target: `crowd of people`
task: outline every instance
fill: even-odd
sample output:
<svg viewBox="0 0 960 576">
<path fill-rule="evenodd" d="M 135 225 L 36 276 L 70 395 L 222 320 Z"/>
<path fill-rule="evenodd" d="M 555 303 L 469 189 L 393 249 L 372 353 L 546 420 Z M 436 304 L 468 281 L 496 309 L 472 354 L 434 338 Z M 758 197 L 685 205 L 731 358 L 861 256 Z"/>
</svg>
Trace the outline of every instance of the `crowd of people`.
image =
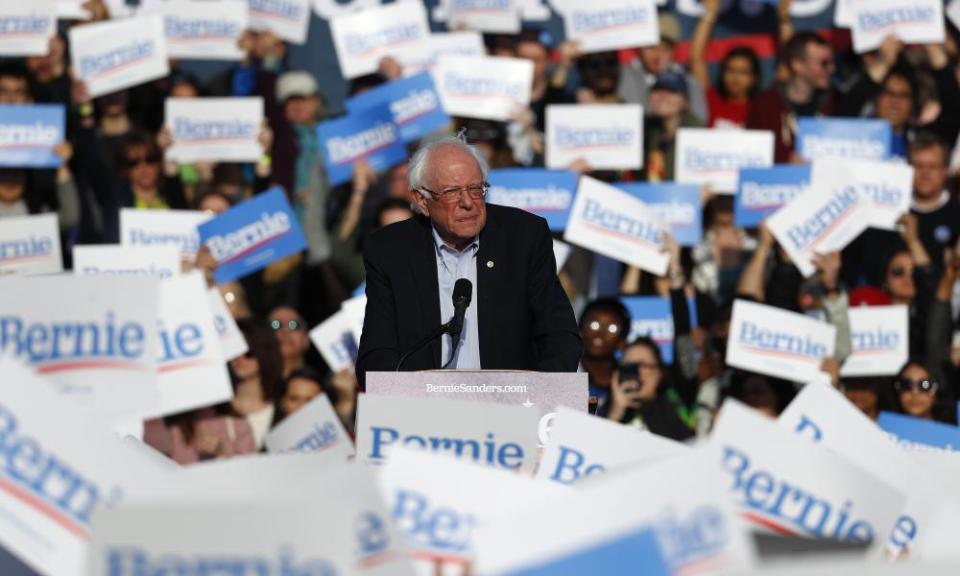
<svg viewBox="0 0 960 576">
<path fill-rule="evenodd" d="M 819 317 L 838 327 L 836 353 L 821 367 L 854 404 L 874 419 L 882 409 L 955 424 L 960 355 L 957 241 L 960 231 L 955 145 L 960 129 L 960 33 L 949 24 L 945 43 L 911 47 L 890 36 L 878 50 L 857 57 L 843 35 L 793 30 L 789 0 L 767 8 L 779 54 L 771 77 L 752 48 L 732 46 L 714 67 L 706 60 L 722 2 L 703 0 L 704 14 L 687 40 L 675 15 L 661 11 L 659 44 L 631 50 L 584 54 L 574 41 L 560 42 L 542 28 L 526 27 L 516 35 L 484 34 L 488 54 L 532 60 L 534 74 L 530 104 L 506 122 L 454 117 L 449 133 L 461 133 L 481 150 L 492 168 L 543 167 L 545 111 L 548 104 L 640 103 L 645 111 L 643 169 L 630 171 L 595 170 L 583 160 L 569 168 L 606 182 L 674 180 L 677 132 L 682 127 L 750 128 L 774 133 L 776 163 L 803 163 L 795 148 L 798 117 L 867 117 L 887 120 L 892 128 L 891 151 L 916 170 L 912 206 L 895 232 L 870 229 L 842 252 L 819 255 L 814 278 L 804 279 L 764 225 L 750 230 L 734 225 L 733 197 L 703 191 L 703 241 L 683 249 L 670 242 L 670 270 L 661 278 L 577 247 L 558 274 L 579 318 L 584 347 L 581 369 L 589 375 L 591 413 L 679 440 L 706 434 L 722 398 L 734 397 L 768 414 L 779 414 L 802 384 L 727 367 L 725 353 L 733 300 L 747 299 Z M 245 57 L 209 78 L 197 78 L 172 61 L 168 77 L 94 99 L 72 75 L 64 29 L 44 56 L 0 62 L 0 104 L 56 103 L 67 109 L 67 138 L 55 151 L 65 162 L 58 170 L 0 169 L 0 217 L 57 212 L 67 267 L 73 245 L 119 242 L 119 209 L 222 211 L 277 184 L 284 189 L 309 240 L 306 251 L 221 288 L 250 348 L 229 364 L 235 394 L 232 402 L 147 422 L 145 440 L 180 463 L 261 451 L 267 431 L 314 397 L 326 394 L 350 430 L 359 386 L 352 369 L 331 372 L 309 342 L 307 331 L 333 314 L 364 281 L 362 251 L 365 239 L 377 229 L 416 216 L 405 162 L 379 173 L 363 160 L 355 162 L 350 183 L 333 186 L 325 173 L 316 124 L 333 116 L 313 74 L 287 67 L 287 45 L 271 32 L 246 31 L 241 42 Z M 164 156 L 173 139 L 163 120 L 166 97 L 261 96 L 267 118 L 258 137 L 266 152 L 258 163 L 177 163 Z M 841 378 L 838 371 L 850 349 L 848 310 L 857 305 L 903 304 L 909 307 L 910 359 L 896 377 Z M 631 317 L 620 296 L 656 295 L 670 299 L 674 326 L 673 361 L 665 364 L 659 344 L 647 336 L 630 339 Z M 399 62 L 385 57 L 378 72 L 350 80 L 348 97 L 403 77 Z M 110 17 L 102 1 L 87 2 L 97 21 Z M 689 58 L 680 63 L 678 46 L 689 40 Z M 687 307 L 690 297 L 695 301 L 696 323 Z"/>
</svg>

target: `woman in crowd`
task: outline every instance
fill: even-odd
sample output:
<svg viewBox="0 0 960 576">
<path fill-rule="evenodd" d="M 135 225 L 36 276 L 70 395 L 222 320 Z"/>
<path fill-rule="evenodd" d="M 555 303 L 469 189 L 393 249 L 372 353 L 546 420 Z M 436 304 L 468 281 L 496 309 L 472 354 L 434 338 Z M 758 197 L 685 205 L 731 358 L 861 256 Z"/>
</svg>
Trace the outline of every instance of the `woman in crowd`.
<svg viewBox="0 0 960 576">
<path fill-rule="evenodd" d="M 262 448 L 274 416 L 276 394 L 283 381 L 282 369 L 283 365 L 279 346 L 271 330 L 259 322 L 247 320 L 239 320 L 238 325 L 248 345 L 249 349 L 247 353 L 230 361 L 229 366 L 234 392 L 234 399 L 225 407 L 229 413 L 245 418 L 252 429 L 257 450 Z"/>
<path fill-rule="evenodd" d="M 928 420 L 933 420 L 945 423 L 953 424 L 957 423 L 956 407 L 942 388 L 940 383 L 932 378 L 925 366 L 920 361 L 910 361 L 901 371 L 899 375 L 893 382 L 898 411 L 913 417 Z"/>
</svg>

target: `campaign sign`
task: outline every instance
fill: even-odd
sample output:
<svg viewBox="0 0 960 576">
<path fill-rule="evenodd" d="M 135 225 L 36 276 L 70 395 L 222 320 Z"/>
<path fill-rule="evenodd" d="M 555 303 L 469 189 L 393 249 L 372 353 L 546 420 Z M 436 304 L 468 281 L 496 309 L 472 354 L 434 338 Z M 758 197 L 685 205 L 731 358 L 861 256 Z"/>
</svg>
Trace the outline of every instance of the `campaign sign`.
<svg viewBox="0 0 960 576">
<path fill-rule="evenodd" d="M 182 163 L 189 163 L 201 161 L 256 162 L 263 156 L 264 150 L 258 139 L 264 117 L 264 103 L 261 97 L 244 98 L 167 98 L 165 102 L 166 124 L 171 133 L 173 144 L 167 152 L 167 158 Z"/>
<path fill-rule="evenodd" d="M 810 180 L 810 165 L 776 165 L 768 168 L 745 168 L 740 170 L 738 190 L 734 200 L 735 224 L 739 227 L 759 227 L 765 218 L 806 190 Z"/>
<path fill-rule="evenodd" d="M 491 525 L 478 527 L 475 537 L 476 574 L 512 574 L 526 567 L 591 549 L 603 542 L 644 529 L 652 529 L 671 573 L 690 575 L 725 573 L 748 567 L 755 563 L 753 545 L 725 496 L 725 478 L 716 463 L 719 453 L 708 446 L 649 463 L 613 470 L 580 482 L 567 496 L 523 508 Z M 644 573 L 635 557 L 628 565 L 630 574 Z M 583 572 L 559 572 L 563 574 L 599 573 L 589 569 Z"/>
<path fill-rule="evenodd" d="M 642 566 L 644 576 L 668 576 L 672 574 L 669 566 L 664 558 L 655 534 L 651 528 L 642 528 L 608 539 L 603 539 L 583 549 L 579 549 L 568 554 L 561 553 L 547 560 L 533 561 L 528 565 L 503 573 L 503 576 L 553 576 L 595 573 L 610 576 L 627 576 L 635 573 L 638 566 Z"/>
<path fill-rule="evenodd" d="M 520 7 L 517 0 L 449 0 L 447 26 L 451 29 L 467 29 L 490 33 L 515 34 L 520 31 L 521 21 Z"/>
<path fill-rule="evenodd" d="M 361 339 L 367 300 L 365 292 L 350 298 L 341 303 L 341 309 L 346 316 L 353 338 L 354 344 L 359 343 Z"/>
<path fill-rule="evenodd" d="M 929 532 L 930 521 L 935 517 L 939 499 L 938 488 L 929 470 L 890 440 L 882 430 L 832 386 L 822 385 L 805 386 L 780 416 L 777 423 L 782 427 L 827 447 L 899 490 L 907 496 L 906 505 L 889 536 L 886 548 L 894 557 L 908 550 L 911 558 L 916 558 L 917 539 L 923 539 Z"/>
<path fill-rule="evenodd" d="M 361 461 L 373 464 L 383 463 L 393 446 L 404 446 L 425 451 L 449 454 L 481 465 L 516 471 L 532 472 L 538 457 L 537 439 L 539 411 L 519 405 L 510 405 L 439 398 L 392 397 L 367 393 L 359 396 L 357 413 L 356 442 L 358 457 Z"/>
<path fill-rule="evenodd" d="M 245 0 L 226 0 L 198 2 L 183 0 L 168 0 L 156 3 L 156 8 L 163 18 L 168 54 L 171 58 L 190 60 L 241 60 L 245 54 L 239 45 L 241 37 L 248 26 L 248 8 Z"/>
<path fill-rule="evenodd" d="M 685 184 L 616 183 L 616 186 L 644 202 L 661 222 L 667 224 L 670 233 L 679 246 L 694 246 L 700 244 L 702 237 L 702 222 L 701 191 L 698 186 Z"/>
<path fill-rule="evenodd" d="M 877 422 L 878 426 L 892 436 L 898 444 L 908 449 L 921 450 L 925 447 L 932 449 L 954 452 L 960 451 L 960 428 L 934 421 L 915 418 L 907 415 L 881 411 Z"/>
<path fill-rule="evenodd" d="M 689 449 L 685 445 L 658 435 L 594 416 L 561 407 L 553 421 L 549 440 L 541 458 L 537 473 L 538 478 L 567 485 L 573 484 L 583 478 L 629 465 L 635 465 L 684 454 Z"/>
<path fill-rule="evenodd" d="M 0 105 L 0 167 L 55 168 L 62 164 L 62 159 L 54 153 L 53 148 L 65 140 L 65 118 L 63 105 Z"/>
<path fill-rule="evenodd" d="M 235 320 L 229 311 L 220 290 L 215 287 L 208 290 L 208 299 L 215 329 L 217 332 L 224 360 L 229 361 L 248 352 L 248 345 Z"/>
<path fill-rule="evenodd" d="M 43 214 L 21 217 L 6 217 L 0 220 L 0 276 L 11 274 L 46 274 L 62 272 L 63 268 L 58 220 L 57 214 Z"/>
<path fill-rule="evenodd" d="M 211 254 L 218 263 L 214 273 L 215 280 L 221 284 L 237 279 L 264 268 L 272 262 L 303 250 L 308 244 L 282 188 L 275 187 L 234 207 L 199 226 L 200 241 L 210 249 Z"/>
<path fill-rule="evenodd" d="M 851 354 L 845 359 L 839 374 L 844 377 L 861 376 L 895 376 L 907 362 L 909 351 L 908 307 L 903 305 L 894 306 L 875 306 L 850 308 L 848 312 L 852 349 Z"/>
<path fill-rule="evenodd" d="M 669 261 L 669 255 L 664 252 L 662 223 L 648 206 L 631 195 L 605 183 L 587 176 L 581 176 L 578 190 L 563 239 L 568 242 L 658 275 L 665 274 Z"/>
<path fill-rule="evenodd" d="M 568 244 L 558 240 L 554 239 L 552 241 L 552 246 L 558 272 L 562 270 L 573 248 Z"/>
<path fill-rule="evenodd" d="M 73 248 L 73 270 L 75 274 L 115 276 L 154 276 L 160 278 L 167 278 L 180 275 L 181 265 L 178 248 L 173 246 L 79 245 Z"/>
<path fill-rule="evenodd" d="M 89 20 L 91 16 L 89 12 L 83 7 L 85 0 L 56 0 L 56 15 L 58 19 L 79 20 Z"/>
<path fill-rule="evenodd" d="M 640 336 L 648 336 L 658 344 L 664 364 L 671 364 L 674 359 L 674 327 L 671 302 L 670 298 L 655 296 L 628 296 L 619 298 L 631 315 L 631 326 L 627 341 L 631 341 Z M 693 299 L 688 299 L 688 309 L 692 326 L 696 326 L 696 306 Z"/>
<path fill-rule="evenodd" d="M 404 535 L 408 550 L 421 572 L 442 572 L 444 567 L 452 564 L 461 570 L 472 560 L 472 535 L 481 525 L 495 526 L 498 519 L 524 507 L 556 500 L 569 491 L 564 487 L 547 483 L 505 470 L 486 467 L 440 454 L 397 446 L 392 452 L 390 459 L 381 467 L 379 477 L 381 492 L 392 513 L 395 526 Z"/>
<path fill-rule="evenodd" d="M 851 31 L 855 53 L 863 53 L 878 48 L 887 36 L 894 35 L 907 44 L 938 44 L 944 42 L 945 28 L 943 0 L 911 0 L 907 3 L 903 0 L 871 0 L 850 2 L 848 8 L 851 21 Z"/>
<path fill-rule="evenodd" d="M 765 130 L 725 130 L 694 128 L 680 128 L 677 135 L 675 177 L 676 182 L 701 185 L 709 185 L 715 193 L 733 194 L 738 188 L 739 170 L 745 168 L 757 168 L 772 167 L 774 160 L 774 138 L 773 133 Z"/>
<path fill-rule="evenodd" d="M 288 416 L 270 431 L 265 439 L 266 448 L 271 452 L 315 452 L 330 451 L 342 455 L 344 461 L 355 453 L 353 444 L 339 417 L 325 394 L 321 394 Z"/>
<path fill-rule="evenodd" d="M 546 164 L 547 168 L 566 169 L 576 160 L 584 160 L 592 169 L 640 169 L 643 164 L 643 108 L 636 104 L 562 104 L 546 106 L 545 128 Z"/>
<path fill-rule="evenodd" d="M 945 15 L 949 19 L 954 26 L 960 28 L 960 0 L 950 0 L 948 4 L 944 7 Z"/>
<path fill-rule="evenodd" d="M 45 56 L 49 51 L 51 37 L 56 33 L 56 5 L 54 0 L 33 0 L 29 2 L 5 2 L 0 5 L 0 56 L 9 57 L 32 56 Z"/>
<path fill-rule="evenodd" d="M 869 226 L 892 231 L 897 229 L 897 220 L 905 213 L 909 212 L 913 189 L 914 169 L 910 165 L 898 162 L 861 160 L 821 159 L 817 161 L 816 171 L 825 171 L 838 180 L 845 178 L 849 185 L 855 186 L 861 195 L 862 201 L 871 205 L 872 213 Z"/>
<path fill-rule="evenodd" d="M 358 352 L 357 345 L 354 339 L 349 317 L 344 310 L 340 310 L 312 329 L 309 333 L 309 338 L 317 349 L 332 372 L 336 372 L 353 366 Z"/>
<path fill-rule="evenodd" d="M 598 52 L 658 44 L 660 39 L 657 12 L 654 0 L 590 0 L 592 1 L 571 3 L 563 13 L 566 39 L 579 42 L 581 51 L 585 53 Z"/>
<path fill-rule="evenodd" d="M 420 2 L 399 2 L 392 4 L 377 5 L 358 12 L 336 16 L 330 20 L 330 29 L 342 76 L 347 80 L 377 71 L 381 59 L 389 55 L 401 62 L 410 57 L 415 57 L 423 52 L 422 41 L 430 35 L 430 29 L 425 7 Z"/>
<path fill-rule="evenodd" d="M 85 564 L 91 532 L 91 517 L 96 510 L 121 505 L 124 500 L 140 495 L 155 483 L 166 481 L 166 468 L 115 436 L 92 415 L 79 408 L 73 398 L 63 398 L 28 369 L 6 356 L 0 359 L 0 418 L 4 457 L 0 479 L 0 544 L 39 573 L 72 576 L 86 575 Z"/>
<path fill-rule="evenodd" d="M 303 45 L 307 39 L 310 17 L 310 11 L 309 0 L 247 0 L 249 15 L 249 28 L 255 30 L 270 31 L 283 40 L 292 44 Z"/>
<path fill-rule="evenodd" d="M 528 59 L 500 57 L 476 57 L 444 55 L 438 58 L 432 73 L 445 110 L 450 116 L 508 121 L 517 108 L 529 106 L 533 77 L 533 63 Z"/>
<path fill-rule="evenodd" d="M 168 58 L 162 20 L 159 16 L 112 20 L 69 28 L 69 39 L 71 61 L 77 78 L 86 84 L 90 96 L 94 98 L 163 77 L 169 74 Z"/>
<path fill-rule="evenodd" d="M 35 372 L 54 384 L 64 393 L 72 395 L 111 416 L 147 410 L 156 405 L 156 324 L 158 305 L 158 279 L 132 276 L 121 283 L 110 277 L 66 275 L 24 277 L 14 276 L 0 281 L 0 349 L 28 363 Z"/>
<path fill-rule="evenodd" d="M 348 113 L 361 112 L 366 109 L 379 107 L 385 105 L 389 107 L 395 124 L 399 127 L 401 138 L 406 143 L 418 140 L 432 133 L 445 128 L 450 124 L 450 118 L 444 111 L 430 73 L 422 73 L 387 83 L 347 100 L 345 104 Z"/>
<path fill-rule="evenodd" d="M 729 366 L 806 384 L 819 378 L 820 368 L 823 358 L 834 356 L 836 328 L 828 323 L 818 321 L 801 314 L 766 305 L 738 299 L 734 303 L 727 345 L 726 361 Z"/>
<path fill-rule="evenodd" d="M 890 157 L 891 129 L 889 121 L 877 119 L 799 118 L 798 123 L 798 130 L 796 142 L 796 151 L 804 158 L 810 161 L 825 159 L 841 159 L 884 160 Z"/>
<path fill-rule="evenodd" d="M 806 192 L 798 196 L 766 219 L 767 227 L 804 277 L 809 277 L 814 274 L 815 268 L 811 261 L 813 255 L 841 250 L 863 232 L 870 224 L 873 218 L 873 203 L 865 201 L 859 186 L 851 184 L 844 171 L 832 171 L 833 162 L 816 161 L 812 166 L 810 187 Z"/>
<path fill-rule="evenodd" d="M 549 170 L 533 168 L 492 169 L 487 177 L 490 187 L 487 196 L 487 203 L 519 208 L 545 218 L 551 230 L 555 232 L 563 231 L 566 226 L 574 196 L 576 192 L 579 175 L 571 171 Z"/>
<path fill-rule="evenodd" d="M 362 158 L 378 173 L 406 160 L 406 151 L 399 127 L 393 121 L 394 116 L 389 106 L 382 105 L 350 113 L 346 116 L 322 122 L 318 125 L 318 138 L 324 149 L 323 159 L 330 183 L 336 185 L 350 181 L 352 177 L 353 163 Z"/>
<path fill-rule="evenodd" d="M 212 218 L 209 214 L 198 211 L 174 210 L 140 210 L 132 208 L 121 208 L 120 216 L 121 244 L 125 246 L 163 246 L 172 245 L 179 248 L 181 260 L 193 262 L 200 247 L 199 235 L 196 227 Z"/>
<path fill-rule="evenodd" d="M 458 32 L 433 33 L 420 41 L 421 49 L 415 54 L 403 54 L 403 60 L 400 61 L 405 75 L 412 75 L 431 70 L 436 64 L 438 58 L 442 56 L 457 56 L 482 57 L 486 55 L 486 51 L 481 33 L 474 31 L 456 31 Z"/>
<path fill-rule="evenodd" d="M 887 536 L 896 524 L 906 502 L 905 494 L 894 486 L 827 447 L 810 441 L 779 425 L 770 418 L 732 398 L 728 398 L 719 411 L 709 441 L 719 452 L 717 462 L 728 478 L 728 495 L 742 517 L 760 531 L 787 536 L 867 544 L 877 551 L 885 545 Z"/>
<path fill-rule="evenodd" d="M 335 0 L 313 0 L 312 4 L 314 12 L 321 18 L 328 20 L 340 15 L 359 11 L 371 8 L 380 4 L 379 0 L 353 0 L 348 3 L 342 3 Z"/>
</svg>

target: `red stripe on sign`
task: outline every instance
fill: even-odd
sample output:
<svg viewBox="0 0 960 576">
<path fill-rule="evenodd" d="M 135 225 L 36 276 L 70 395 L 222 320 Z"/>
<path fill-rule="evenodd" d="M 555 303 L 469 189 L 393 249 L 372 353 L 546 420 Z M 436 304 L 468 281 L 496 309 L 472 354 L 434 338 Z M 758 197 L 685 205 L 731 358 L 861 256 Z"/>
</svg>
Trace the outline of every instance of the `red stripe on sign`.
<svg viewBox="0 0 960 576">
<path fill-rule="evenodd" d="M 241 252 L 219 263 L 221 264 L 230 264 L 240 260 L 264 246 L 281 239 L 291 234 L 293 230 L 290 230 L 281 234 L 267 238 L 245 249 Z"/>
<path fill-rule="evenodd" d="M 801 534 L 790 528 L 757 514 L 749 512 L 741 512 L 740 516 L 750 522 L 761 526 L 781 535 L 787 536 L 800 537 Z"/>
<path fill-rule="evenodd" d="M 5 478 L 0 477 L 0 488 L 18 500 L 29 506 L 48 518 L 78 538 L 86 541 L 89 537 L 86 529 L 75 521 L 65 516 L 57 510 L 31 493 L 11 482 Z"/>
<path fill-rule="evenodd" d="M 70 361 L 44 364 L 37 367 L 37 372 L 43 374 L 74 370 L 109 369 L 136 370 L 145 370 L 147 367 L 140 363 L 125 361 L 97 360 L 79 360 L 75 361 Z"/>
<path fill-rule="evenodd" d="M 442 565 L 445 564 L 450 564 L 466 566 L 470 563 L 470 559 L 461 555 L 436 553 L 427 551 L 412 551 L 410 555 L 415 558 L 434 562 Z"/>
</svg>

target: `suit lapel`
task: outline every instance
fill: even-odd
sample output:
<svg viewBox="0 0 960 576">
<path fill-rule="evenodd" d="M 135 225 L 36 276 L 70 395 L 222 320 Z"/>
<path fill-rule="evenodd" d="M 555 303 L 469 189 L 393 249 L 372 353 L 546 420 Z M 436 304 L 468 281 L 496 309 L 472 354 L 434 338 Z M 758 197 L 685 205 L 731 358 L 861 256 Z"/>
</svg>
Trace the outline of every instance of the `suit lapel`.
<svg viewBox="0 0 960 576">
<path fill-rule="evenodd" d="M 417 291 L 421 322 L 421 332 L 424 336 L 441 324 L 436 255 L 430 220 L 421 216 L 417 216 L 419 233 L 415 245 L 407 252 Z M 436 339 L 430 345 L 434 368 L 440 368 L 441 344 L 440 339 Z"/>
<path fill-rule="evenodd" d="M 477 285 L 475 289 L 475 299 L 477 307 L 478 331 L 480 346 L 481 367 L 497 366 L 500 364 L 494 354 L 498 348 L 495 341 L 497 336 L 495 327 L 492 321 L 492 313 L 496 309 L 495 296 L 495 291 L 498 284 L 497 279 L 502 266 L 498 269 L 496 265 L 499 255 L 504 254 L 504 248 L 497 242 L 503 238 L 494 233 L 498 225 L 495 209 L 488 204 L 486 224 L 480 234 L 480 240 L 476 260 L 477 272 L 476 270 Z"/>
</svg>

